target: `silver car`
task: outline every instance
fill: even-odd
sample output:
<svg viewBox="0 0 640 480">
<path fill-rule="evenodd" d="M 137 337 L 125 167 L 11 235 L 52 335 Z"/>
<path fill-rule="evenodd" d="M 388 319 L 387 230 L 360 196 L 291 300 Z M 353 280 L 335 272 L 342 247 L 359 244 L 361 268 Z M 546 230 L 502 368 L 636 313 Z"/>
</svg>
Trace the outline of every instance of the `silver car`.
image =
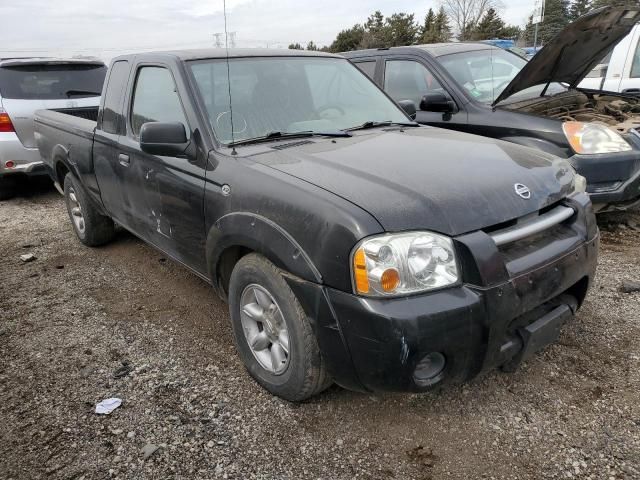
<svg viewBox="0 0 640 480">
<path fill-rule="evenodd" d="M 81 113 L 86 110 L 87 115 L 95 115 L 95 107 L 98 106 L 106 72 L 106 66 L 102 61 L 94 59 L 29 58 L 15 58 L 11 59 L 0 59 L 0 200 L 10 198 L 14 194 L 19 176 L 45 174 L 46 170 L 41 160 L 34 136 L 33 113 L 40 109 L 76 109 Z"/>
</svg>

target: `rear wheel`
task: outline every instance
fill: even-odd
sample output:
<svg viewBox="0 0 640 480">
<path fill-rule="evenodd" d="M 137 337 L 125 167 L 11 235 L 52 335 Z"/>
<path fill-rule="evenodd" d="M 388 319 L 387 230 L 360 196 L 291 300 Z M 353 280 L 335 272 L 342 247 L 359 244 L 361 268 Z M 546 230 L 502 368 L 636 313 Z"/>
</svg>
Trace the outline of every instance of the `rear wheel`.
<svg viewBox="0 0 640 480">
<path fill-rule="evenodd" d="M 17 183 L 15 179 L 10 175 L 0 177 L 0 200 L 7 200 L 15 196 Z"/>
<path fill-rule="evenodd" d="M 260 254 L 248 254 L 236 264 L 231 276 L 229 290 L 230 312 L 236 345 L 240 356 L 250 374 L 266 389 L 273 394 L 290 401 L 301 401 L 326 389 L 331 383 L 311 325 L 296 297 L 284 279 L 279 269 Z"/>
<path fill-rule="evenodd" d="M 75 232 L 81 242 L 86 245 L 93 247 L 102 245 L 112 240 L 115 234 L 115 227 L 111 218 L 101 215 L 88 197 L 80 184 L 71 174 L 66 174 L 64 181 L 64 191 L 67 210 Z"/>
</svg>

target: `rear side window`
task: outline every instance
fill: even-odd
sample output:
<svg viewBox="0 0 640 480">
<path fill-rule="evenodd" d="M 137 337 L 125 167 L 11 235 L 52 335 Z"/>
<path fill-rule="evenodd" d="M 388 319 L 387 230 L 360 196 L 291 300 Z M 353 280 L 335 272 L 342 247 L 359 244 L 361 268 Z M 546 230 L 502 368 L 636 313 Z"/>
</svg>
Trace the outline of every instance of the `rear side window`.
<svg viewBox="0 0 640 480">
<path fill-rule="evenodd" d="M 102 130 L 105 132 L 115 134 L 120 132 L 119 124 L 120 114 L 122 108 L 124 92 L 126 87 L 129 70 L 129 63 L 126 61 L 119 61 L 114 63 L 111 69 L 104 100 L 102 123 Z"/>
<path fill-rule="evenodd" d="M 375 60 L 373 61 L 367 61 L 359 62 L 355 63 L 356 67 L 358 68 L 369 77 L 369 78 L 374 79 L 376 65 L 376 61 Z"/>
<path fill-rule="evenodd" d="M 0 68 L 0 94 L 3 98 L 12 99 L 44 100 L 65 99 L 100 96 L 106 73 L 106 66 L 102 65 L 73 64 L 51 65 L 30 65 L 6 66 Z"/>
<path fill-rule="evenodd" d="M 186 120 L 176 88 L 172 75 L 166 68 L 158 67 L 144 67 L 139 70 L 134 93 L 131 122 L 134 135 L 138 135 L 143 124 L 150 122 L 179 122 L 183 124 L 188 136 L 189 132 Z"/>
</svg>

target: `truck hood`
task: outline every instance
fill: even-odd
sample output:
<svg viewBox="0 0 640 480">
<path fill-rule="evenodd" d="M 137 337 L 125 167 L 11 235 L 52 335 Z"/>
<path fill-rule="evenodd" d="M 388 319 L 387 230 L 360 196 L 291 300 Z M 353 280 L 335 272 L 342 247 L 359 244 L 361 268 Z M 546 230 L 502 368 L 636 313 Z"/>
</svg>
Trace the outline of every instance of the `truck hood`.
<svg viewBox="0 0 640 480">
<path fill-rule="evenodd" d="M 386 231 L 425 229 L 453 236 L 491 226 L 529 214 L 564 198 L 572 191 L 573 171 L 564 160 L 538 151 L 502 141 L 431 127 L 416 127 L 403 131 L 388 131 L 380 130 L 360 132 L 350 138 L 301 142 L 269 146 L 261 145 L 249 159 L 308 182 L 344 198 L 373 215 Z M 527 200 L 516 193 L 514 184 L 524 184 L 531 190 L 531 197 Z"/>
<path fill-rule="evenodd" d="M 575 88 L 597 64 L 613 49 L 616 44 L 626 36 L 640 19 L 640 6 L 628 6 L 626 7 L 607 7 L 595 10 L 581 17 L 569 25 L 539 51 L 514 78 L 496 99 L 494 106 L 512 95 L 528 88 L 553 82 L 565 83 Z"/>
</svg>

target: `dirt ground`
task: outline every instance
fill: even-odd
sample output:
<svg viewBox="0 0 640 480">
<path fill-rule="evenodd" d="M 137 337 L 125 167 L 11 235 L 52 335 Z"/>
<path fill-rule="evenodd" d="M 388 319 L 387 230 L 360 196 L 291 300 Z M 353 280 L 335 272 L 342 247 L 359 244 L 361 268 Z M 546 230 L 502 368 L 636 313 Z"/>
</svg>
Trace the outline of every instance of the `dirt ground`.
<svg viewBox="0 0 640 480">
<path fill-rule="evenodd" d="M 511 374 L 492 372 L 469 384 L 426 395 L 365 395 L 335 387 L 306 403 L 294 405 L 270 396 L 251 380 L 235 354 L 226 306 L 203 281 L 124 231 L 111 245 L 98 249 L 85 248 L 74 237 L 61 197 L 47 186 L 32 187 L 22 196 L 0 204 L 0 479 L 102 479 L 106 478 L 191 479 L 535 479 L 558 478 L 601 479 L 640 479 L 640 294 L 618 291 L 624 279 L 640 281 L 640 236 L 638 215 L 611 215 L 601 218 L 602 247 L 598 278 L 576 320 L 565 328 L 560 341 Z M 106 417 L 93 413 L 97 402 L 110 397 L 122 398 L 122 406 Z M 37 259 L 25 264 L 19 255 L 33 253 Z"/>
</svg>

